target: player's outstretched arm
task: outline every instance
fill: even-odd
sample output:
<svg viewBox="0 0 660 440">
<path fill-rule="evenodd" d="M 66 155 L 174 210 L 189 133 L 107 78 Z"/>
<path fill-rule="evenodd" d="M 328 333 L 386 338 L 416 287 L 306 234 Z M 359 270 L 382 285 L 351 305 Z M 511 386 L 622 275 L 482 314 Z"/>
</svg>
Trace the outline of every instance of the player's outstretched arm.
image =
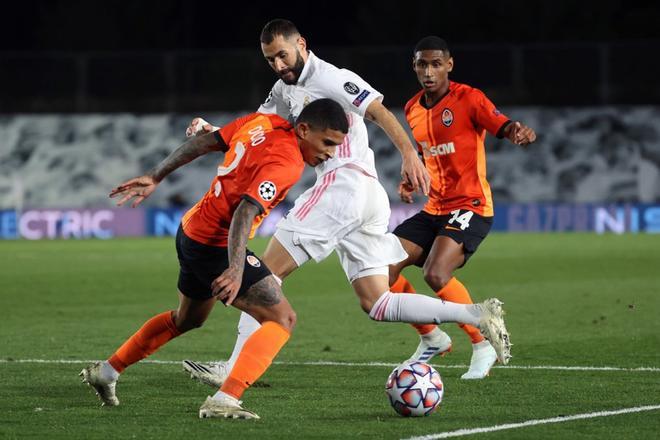
<svg viewBox="0 0 660 440">
<path fill-rule="evenodd" d="M 400 152 L 402 157 L 402 165 L 401 174 L 403 181 L 411 185 L 415 191 L 420 191 L 427 196 L 430 188 L 430 177 L 405 131 L 396 118 L 379 100 L 374 100 L 367 109 L 365 117 L 374 122 L 382 128 Z"/>
<path fill-rule="evenodd" d="M 510 140 L 513 143 L 517 145 L 525 146 L 532 143 L 536 140 L 536 135 L 535 131 L 531 128 L 521 123 L 521 122 L 516 121 L 510 123 L 504 127 L 503 132 L 503 136 Z"/>
<path fill-rule="evenodd" d="M 241 286 L 246 256 L 247 244 L 254 219 L 260 212 L 260 208 L 255 204 L 247 200 L 243 199 L 239 204 L 232 217 L 229 231 L 228 242 L 228 247 L 229 267 L 217 278 L 212 283 L 212 293 L 227 306 L 231 305 L 236 297 Z"/>
<path fill-rule="evenodd" d="M 179 147 L 150 171 L 146 174 L 129 180 L 124 182 L 117 187 L 113 189 L 109 195 L 110 198 L 121 197 L 117 203 L 117 206 L 121 206 L 128 201 L 133 198 L 132 208 L 138 206 L 142 201 L 150 196 L 162 180 L 173 171 L 198 157 L 213 151 L 219 151 L 227 148 L 223 141 L 220 144 L 213 133 L 209 133 L 204 135 L 195 137 L 190 139 Z"/>
</svg>

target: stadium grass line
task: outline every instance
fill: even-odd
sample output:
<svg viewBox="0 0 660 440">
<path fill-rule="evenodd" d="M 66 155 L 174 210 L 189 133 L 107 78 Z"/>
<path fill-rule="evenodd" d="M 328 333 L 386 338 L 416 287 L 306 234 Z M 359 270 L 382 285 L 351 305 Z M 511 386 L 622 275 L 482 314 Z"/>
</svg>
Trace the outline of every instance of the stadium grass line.
<svg viewBox="0 0 660 440">
<path fill-rule="evenodd" d="M 506 366 L 495 366 L 492 368 L 501 369 L 538 370 L 591 371 L 645 372 L 660 372 L 660 367 L 640 367 L 630 368 L 605 366 L 601 367 L 593 366 L 574 366 L 512 365 Z M 399 365 L 398 363 L 375 362 L 366 362 L 362 363 L 354 362 L 328 361 L 275 361 L 274 365 L 307 366 L 340 366 L 363 367 L 395 367 Z M 85 364 L 100 361 L 98 360 L 64 359 L 24 359 L 2 358 L 0 364 L 5 363 L 32 363 L 55 364 Z M 146 359 L 140 363 L 152 364 L 175 365 L 179 365 L 182 361 Z M 441 369 L 463 369 L 469 366 L 462 364 L 445 365 L 447 364 L 430 364 Z"/>
<path fill-rule="evenodd" d="M 433 440 L 465 436 L 475 434 L 522 428 L 527 427 L 546 424 L 561 423 L 572 421 L 602 417 L 609 417 L 624 414 L 634 413 L 647 411 L 660 410 L 660 405 L 643 406 L 619 409 L 619 410 L 602 411 L 589 413 L 577 414 L 569 416 L 563 416 L 545 419 L 534 419 L 523 422 L 498 425 L 487 427 L 464 429 L 420 436 L 406 438 L 405 440 Z"/>
</svg>

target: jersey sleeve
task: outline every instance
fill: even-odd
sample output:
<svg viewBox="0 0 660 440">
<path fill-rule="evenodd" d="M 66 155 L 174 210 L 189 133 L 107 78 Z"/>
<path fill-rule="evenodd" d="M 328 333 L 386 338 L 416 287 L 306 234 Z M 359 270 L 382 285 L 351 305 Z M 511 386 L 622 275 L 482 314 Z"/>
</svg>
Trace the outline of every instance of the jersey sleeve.
<svg viewBox="0 0 660 440">
<path fill-rule="evenodd" d="M 302 164 L 295 162 L 283 155 L 275 155 L 270 157 L 268 161 L 261 165 L 255 172 L 250 184 L 242 196 L 243 199 L 246 199 L 259 207 L 262 214 L 273 208 L 281 201 L 282 201 L 288 192 L 297 182 L 300 178 L 302 174 L 304 166 Z"/>
<path fill-rule="evenodd" d="M 236 132 L 244 125 L 249 121 L 257 116 L 256 112 L 248 115 L 238 118 L 227 124 L 218 130 L 214 132 L 214 136 L 219 143 L 229 146 L 231 140 Z"/>
<path fill-rule="evenodd" d="M 290 116 L 289 110 L 283 99 L 282 83 L 281 81 L 277 81 L 269 93 L 265 101 L 257 110 L 259 113 L 270 114 L 276 114 L 286 120 L 288 120 Z"/>
<path fill-rule="evenodd" d="M 340 103 L 345 111 L 357 113 L 363 118 L 368 107 L 373 101 L 378 99 L 382 101 L 383 95 L 375 89 L 358 75 L 351 71 L 344 69 L 339 69 L 336 71 L 325 73 L 322 83 L 326 96 Z"/>
<path fill-rule="evenodd" d="M 497 136 L 498 132 L 503 125 L 509 121 L 508 117 L 500 112 L 490 100 L 486 96 L 483 92 L 477 89 L 473 89 L 470 95 L 470 99 L 473 111 L 472 114 L 475 124 L 484 128 L 490 133 L 495 136 Z"/>
</svg>

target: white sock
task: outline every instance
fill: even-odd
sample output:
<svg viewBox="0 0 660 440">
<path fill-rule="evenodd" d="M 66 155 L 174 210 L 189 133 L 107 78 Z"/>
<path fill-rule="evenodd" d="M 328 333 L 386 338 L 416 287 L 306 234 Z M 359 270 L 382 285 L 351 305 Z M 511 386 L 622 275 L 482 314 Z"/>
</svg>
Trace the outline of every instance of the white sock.
<svg viewBox="0 0 660 440">
<path fill-rule="evenodd" d="M 212 399 L 216 400 L 231 399 L 237 402 L 239 400 L 234 397 L 219 390 L 212 396 Z"/>
<path fill-rule="evenodd" d="M 119 377 L 120 375 L 108 361 L 107 360 L 103 362 L 102 363 L 101 370 L 101 374 L 104 379 L 111 381 L 116 381 Z"/>
<path fill-rule="evenodd" d="M 433 339 L 440 336 L 442 333 L 447 334 L 437 326 L 432 331 L 419 336 L 423 339 Z"/>
<path fill-rule="evenodd" d="M 473 304 L 459 304 L 445 301 L 421 294 L 393 293 L 386 291 L 375 303 L 369 315 L 373 319 L 377 321 L 403 322 L 419 324 L 450 322 L 458 322 L 478 326 L 481 313 L 480 306 Z"/>
<path fill-rule="evenodd" d="M 489 341 L 485 339 L 484 340 L 478 343 L 476 343 L 472 344 L 473 351 L 476 351 L 488 348 L 491 345 Z"/>
<path fill-rule="evenodd" d="M 261 327 L 258 321 L 256 320 L 250 315 L 242 311 L 238 325 L 238 333 L 234 348 L 231 356 L 227 363 L 227 367 L 228 371 L 231 371 L 247 339 L 257 330 Z"/>
</svg>

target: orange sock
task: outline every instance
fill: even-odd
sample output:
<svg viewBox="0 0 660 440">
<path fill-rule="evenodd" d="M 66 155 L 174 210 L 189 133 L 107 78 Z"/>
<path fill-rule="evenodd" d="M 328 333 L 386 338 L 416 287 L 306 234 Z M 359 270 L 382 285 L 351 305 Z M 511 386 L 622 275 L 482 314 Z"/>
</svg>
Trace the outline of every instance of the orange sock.
<svg viewBox="0 0 660 440">
<path fill-rule="evenodd" d="M 253 333 L 245 343 L 232 370 L 220 389 L 221 391 L 234 397 L 240 399 L 245 390 L 255 382 L 266 370 L 271 365 L 272 361 L 289 339 L 290 335 L 289 331 L 276 322 L 266 320 L 258 330 Z"/>
<path fill-rule="evenodd" d="M 416 293 L 416 291 L 410 282 L 401 274 L 390 288 L 391 293 Z M 411 324 L 411 326 L 415 328 L 417 332 L 422 335 L 426 334 L 438 327 L 434 324 Z"/>
<path fill-rule="evenodd" d="M 441 289 L 437 293 L 438 297 L 444 300 L 457 303 L 466 304 L 472 304 L 473 302 L 469 293 L 465 286 L 453 276 L 450 281 Z M 458 324 L 461 329 L 469 336 L 473 344 L 483 341 L 484 339 L 479 329 L 473 326 L 466 324 Z"/>
<path fill-rule="evenodd" d="M 118 349 L 108 360 L 110 364 L 117 372 L 121 373 L 129 366 L 147 357 L 167 342 L 181 334 L 176 327 L 172 318 L 172 311 L 168 311 L 153 317 L 149 320 Z"/>
</svg>

